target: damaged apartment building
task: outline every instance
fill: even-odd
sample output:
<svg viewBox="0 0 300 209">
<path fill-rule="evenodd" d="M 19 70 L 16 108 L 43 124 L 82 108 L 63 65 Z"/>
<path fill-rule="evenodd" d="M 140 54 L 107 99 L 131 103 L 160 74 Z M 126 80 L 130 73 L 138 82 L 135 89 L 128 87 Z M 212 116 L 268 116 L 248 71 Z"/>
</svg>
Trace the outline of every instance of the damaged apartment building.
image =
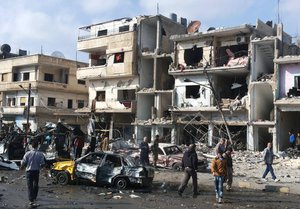
<svg viewBox="0 0 300 209">
<path fill-rule="evenodd" d="M 276 132 L 276 143 L 279 150 L 289 147 L 289 132 L 296 134 L 300 132 L 300 56 L 300 52 L 299 47 L 300 39 L 298 39 L 298 45 L 291 45 L 287 50 L 289 55 L 281 56 L 275 59 L 277 75 L 276 83 L 275 100 L 275 117 L 276 125 L 273 132 Z"/>
<path fill-rule="evenodd" d="M 26 130 L 28 123 L 30 129 L 34 131 L 50 122 L 56 123 L 61 121 L 71 125 L 79 127 L 83 130 L 86 130 L 88 116 L 82 114 L 76 113 L 75 110 L 87 106 L 88 98 L 88 89 L 84 80 L 77 80 L 76 76 L 77 66 L 83 67 L 87 64 L 70 60 L 63 58 L 61 53 L 58 51 L 51 56 L 41 54 L 27 55 L 26 51 L 22 50 L 17 54 L 10 53 L 11 47 L 7 44 L 3 44 L 1 48 L 2 52 L 0 62 L 0 76 L 1 80 L 0 84 L 1 94 L 1 117 L 3 124 L 8 123 L 15 124 L 21 129 Z"/>
<path fill-rule="evenodd" d="M 110 138 L 115 138 L 122 137 L 127 140 L 130 139 L 140 140 L 145 136 L 152 138 L 157 134 L 164 136 L 171 134 L 172 126 L 172 122 L 168 111 L 172 100 L 172 93 L 174 85 L 174 78 L 168 74 L 168 69 L 171 62 L 171 53 L 174 49 L 173 43 L 170 39 L 170 35 L 186 33 L 186 19 L 182 17 L 180 23 L 169 18 L 159 15 L 153 16 L 140 16 L 132 18 L 122 18 L 79 28 L 79 35 L 77 43 L 77 49 L 82 52 L 88 53 L 89 57 L 89 66 L 79 68 L 77 72 L 77 78 L 88 81 L 89 83 L 89 108 L 84 112 L 91 113 L 95 132 L 108 132 Z"/>
<path fill-rule="evenodd" d="M 188 34 L 170 36 L 175 44 L 173 62 L 170 66 L 169 72 L 175 79 L 175 84 L 171 112 L 174 123 L 174 137 L 172 141 L 176 143 L 190 143 L 194 141 L 204 141 L 212 146 L 222 137 L 228 138 L 234 145 L 251 150 L 262 150 L 268 141 L 275 141 L 275 150 L 283 149 L 285 143 L 279 141 L 288 137 L 286 128 L 283 134 L 278 131 L 278 120 L 286 121 L 294 112 L 282 113 L 276 118 L 276 109 L 287 110 L 292 108 L 283 108 L 290 105 L 286 103 L 274 103 L 278 98 L 276 91 L 278 84 L 276 78 L 279 74 L 274 60 L 285 54 L 292 41 L 290 36 L 284 32 L 281 24 L 276 25 L 268 20 L 267 24 L 258 19 L 256 25 L 241 25 L 236 27 L 220 28 L 210 28 L 204 32 L 197 32 L 201 22 L 197 21 L 192 22 L 188 28 Z M 296 118 L 288 124 L 296 123 Z M 284 63 L 280 58 L 278 63 Z M 280 82 L 286 82 L 282 78 Z"/>
</svg>

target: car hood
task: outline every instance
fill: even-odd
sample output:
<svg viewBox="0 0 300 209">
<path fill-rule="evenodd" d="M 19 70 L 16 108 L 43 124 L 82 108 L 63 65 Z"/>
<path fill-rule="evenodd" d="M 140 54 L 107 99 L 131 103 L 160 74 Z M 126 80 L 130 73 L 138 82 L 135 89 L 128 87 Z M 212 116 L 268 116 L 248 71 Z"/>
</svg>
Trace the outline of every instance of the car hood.
<svg viewBox="0 0 300 209">
<path fill-rule="evenodd" d="M 69 161 L 64 161 L 53 163 L 53 169 L 58 170 L 66 170 L 67 168 L 74 167 L 75 163 L 75 161 L 71 160 Z"/>
</svg>

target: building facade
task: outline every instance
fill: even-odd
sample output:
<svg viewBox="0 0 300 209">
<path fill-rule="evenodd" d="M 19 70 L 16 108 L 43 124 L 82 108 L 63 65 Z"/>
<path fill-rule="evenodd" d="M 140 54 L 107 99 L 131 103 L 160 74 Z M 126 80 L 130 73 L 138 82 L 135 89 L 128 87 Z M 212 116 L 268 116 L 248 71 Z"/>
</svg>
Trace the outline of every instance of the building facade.
<svg viewBox="0 0 300 209">
<path fill-rule="evenodd" d="M 278 150 L 283 150 L 290 147 L 289 138 L 289 132 L 293 133 L 296 136 L 300 131 L 300 123 L 299 119 L 300 109 L 300 90 L 299 86 L 300 84 L 299 80 L 300 72 L 300 51 L 298 47 L 296 52 L 290 48 L 290 56 L 282 56 L 276 59 L 275 60 L 277 73 L 278 77 L 276 84 L 277 87 L 275 91 L 275 108 L 276 112 L 275 116 L 276 124 L 275 130 L 276 136 L 276 143 L 278 147 Z"/>
<path fill-rule="evenodd" d="M 172 110 L 172 114 L 174 122 L 174 142 L 187 144 L 198 140 L 206 142 L 211 146 L 215 145 L 221 137 L 228 138 L 236 148 L 243 148 L 251 150 L 262 150 L 268 141 L 276 141 L 274 107 L 276 83 L 274 79 L 276 74 L 274 59 L 285 53 L 285 48 L 291 44 L 291 37 L 283 32 L 282 25 L 274 25 L 257 20 L 256 25 L 243 25 L 235 27 L 221 28 L 211 28 L 207 31 L 201 33 L 195 32 L 183 35 L 175 35 L 171 37 L 176 46 L 172 65 L 169 70 L 170 75 L 174 75 L 175 83 Z M 278 149 L 278 142 L 274 148 Z"/>
<path fill-rule="evenodd" d="M 88 89 L 85 81 L 77 80 L 76 75 L 77 67 L 81 67 L 86 66 L 86 64 L 58 57 L 43 55 L 42 54 L 30 55 L 25 55 L 20 56 L 4 57 L 0 61 L 0 72 L 1 80 L 0 84 L 1 94 L 1 114 L 3 123 L 15 123 L 21 129 L 26 130 L 28 120 L 31 131 L 35 131 L 40 127 L 44 126 L 48 122 L 56 123 L 61 121 L 73 126 L 77 126 L 86 131 L 88 119 L 87 115 L 82 114 L 75 112 L 76 109 L 86 107 L 88 103 Z"/>
<path fill-rule="evenodd" d="M 90 113 L 95 123 L 96 132 L 109 132 L 110 138 L 115 138 L 122 137 L 126 139 L 132 139 L 138 140 L 146 136 L 153 138 L 155 134 L 162 134 L 163 127 L 158 123 L 154 125 L 154 120 L 164 116 L 164 112 L 168 110 L 168 105 L 171 101 L 173 85 L 174 79 L 168 75 L 168 66 L 171 62 L 171 58 L 170 54 L 173 50 L 173 43 L 169 38 L 171 35 L 185 32 L 185 26 L 164 16 L 158 15 L 156 16 L 141 16 L 133 18 L 123 18 L 93 25 L 86 26 L 79 29 L 79 35 L 77 45 L 78 50 L 89 54 L 89 67 L 78 68 L 77 75 L 78 79 L 83 79 L 89 81 L 89 108 L 85 112 Z"/>
</svg>

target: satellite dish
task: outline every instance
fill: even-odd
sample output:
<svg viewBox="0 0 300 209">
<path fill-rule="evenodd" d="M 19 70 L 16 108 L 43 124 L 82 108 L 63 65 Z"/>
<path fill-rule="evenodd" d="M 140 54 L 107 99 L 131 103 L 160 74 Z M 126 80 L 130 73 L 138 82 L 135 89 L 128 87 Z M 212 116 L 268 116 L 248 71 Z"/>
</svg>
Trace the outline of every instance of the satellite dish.
<svg viewBox="0 0 300 209">
<path fill-rule="evenodd" d="M 188 33 L 193 33 L 198 32 L 199 29 L 201 25 L 201 22 L 199 21 L 190 21 L 192 22 L 188 25 L 187 30 Z"/>
<path fill-rule="evenodd" d="M 4 53 L 10 53 L 11 49 L 10 45 L 6 44 L 3 44 L 1 47 L 1 51 Z"/>
<path fill-rule="evenodd" d="M 59 58 L 65 58 L 64 54 L 62 52 L 58 51 L 54 51 L 51 55 L 51 56 Z"/>
</svg>

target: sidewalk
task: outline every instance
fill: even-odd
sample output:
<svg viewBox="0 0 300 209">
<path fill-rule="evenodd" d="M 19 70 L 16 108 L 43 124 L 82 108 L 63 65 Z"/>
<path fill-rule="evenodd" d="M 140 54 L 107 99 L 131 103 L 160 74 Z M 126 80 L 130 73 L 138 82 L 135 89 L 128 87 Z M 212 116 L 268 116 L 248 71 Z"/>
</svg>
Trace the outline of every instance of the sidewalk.
<svg viewBox="0 0 300 209">
<path fill-rule="evenodd" d="M 233 182 L 232 189 L 239 188 L 244 188 L 257 190 L 269 192 L 276 192 L 296 194 L 300 194 L 300 182 L 286 182 L 286 179 L 282 180 L 278 182 L 275 182 L 269 177 L 267 182 L 263 182 L 257 177 L 237 176 L 233 176 Z M 179 186 L 183 173 L 181 172 L 176 172 L 169 170 L 165 170 L 161 169 L 155 173 L 155 177 L 154 182 L 160 182 L 162 186 L 169 183 L 173 184 L 177 184 Z M 207 187 L 211 187 L 213 191 L 214 184 L 213 186 L 213 176 L 208 172 L 204 173 L 198 172 L 198 184 L 201 189 L 201 185 Z M 191 179 L 189 183 L 191 185 Z"/>
</svg>

